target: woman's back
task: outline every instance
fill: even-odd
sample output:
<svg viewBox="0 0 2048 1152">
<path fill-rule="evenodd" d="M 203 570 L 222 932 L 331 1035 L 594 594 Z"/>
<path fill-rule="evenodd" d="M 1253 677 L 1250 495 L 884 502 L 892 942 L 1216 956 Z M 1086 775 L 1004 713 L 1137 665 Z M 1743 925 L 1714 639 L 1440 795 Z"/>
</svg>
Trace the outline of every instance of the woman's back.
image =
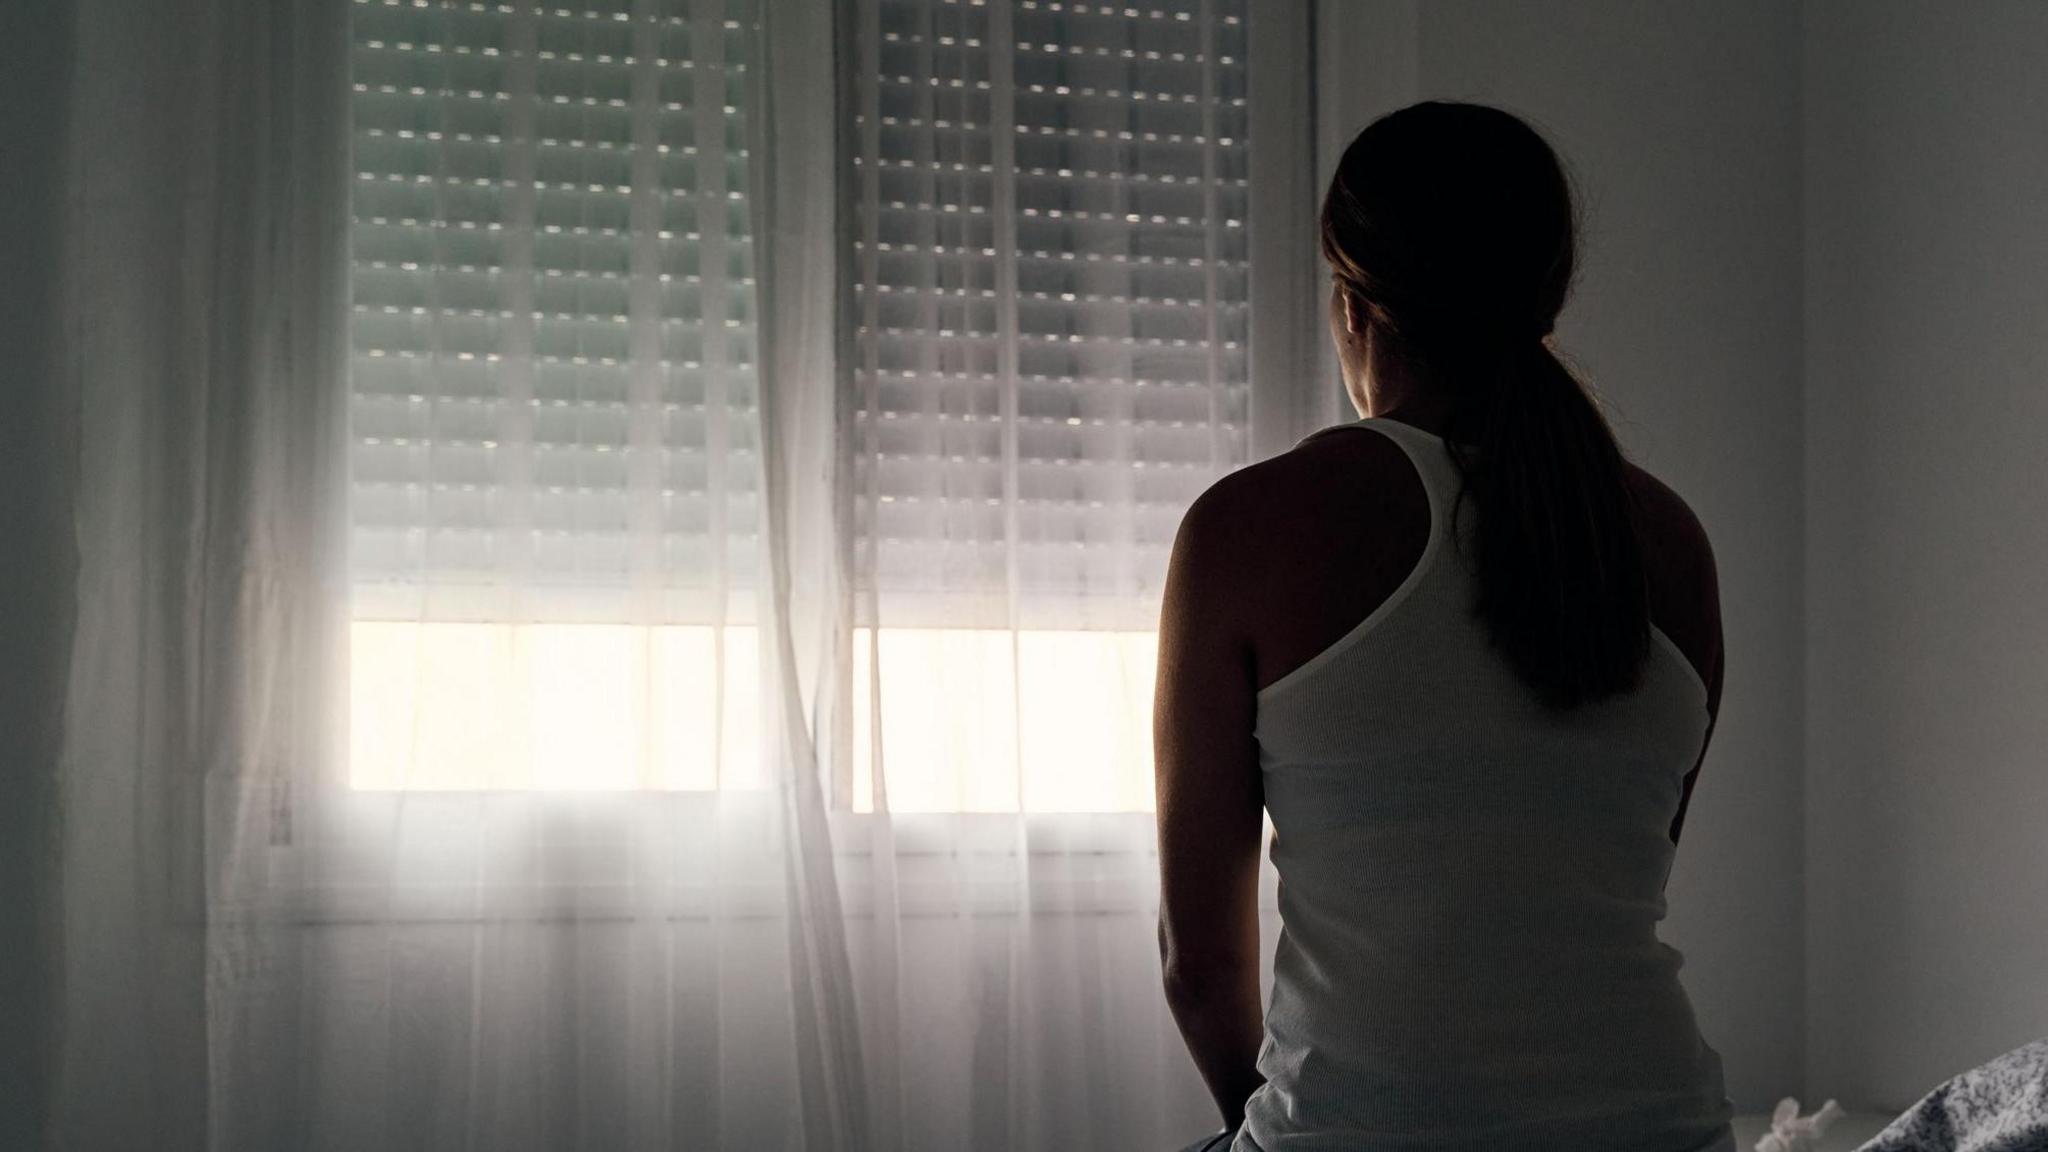
<svg viewBox="0 0 2048 1152">
<path fill-rule="evenodd" d="M 1457 516 L 1465 550 L 1450 539 L 1459 478 L 1439 439 L 1405 421 L 1369 418 L 1278 470 L 1307 467 L 1322 498 L 1275 504 L 1322 524 L 1275 524 L 1269 538 L 1300 542 L 1305 555 L 1263 557 L 1270 624 L 1257 630 L 1257 747 L 1281 890 L 1282 933 L 1259 1067 L 1267 1082 L 1250 1098 L 1238 1150 L 1394 1148 L 1732 1148 L 1719 1056 L 1702 1039 L 1677 974 L 1682 957 L 1655 937 L 1674 848 L 1672 830 L 1711 721 L 1703 637 L 1719 625 L 1688 612 L 1701 590 L 1682 586 L 1698 566 L 1647 537 L 1654 627 L 1650 657 L 1635 691 L 1558 715 L 1544 710 L 1496 650 L 1470 609 L 1476 586 L 1468 554 L 1478 510 L 1468 501 Z M 1378 486 L 1369 515 L 1347 516 L 1342 476 Z M 1351 452 L 1360 467 L 1335 468 Z"/>
</svg>

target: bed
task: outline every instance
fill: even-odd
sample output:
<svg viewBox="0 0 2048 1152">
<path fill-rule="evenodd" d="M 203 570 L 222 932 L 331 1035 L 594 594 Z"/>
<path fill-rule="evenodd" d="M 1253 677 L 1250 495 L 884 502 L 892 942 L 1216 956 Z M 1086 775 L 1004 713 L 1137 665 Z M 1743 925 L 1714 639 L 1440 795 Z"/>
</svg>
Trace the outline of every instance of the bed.
<svg viewBox="0 0 2048 1152">
<path fill-rule="evenodd" d="M 1803 1144 L 1804 1152 L 2048 1152 L 2048 1037 L 2029 1043 L 1942 1082 L 1901 1114 L 1850 1110 L 1836 1117 L 1818 1140 Z M 1773 1116 L 1744 1115 L 1733 1118 L 1733 1127 L 1738 1152 L 1756 1152 L 1758 1144 L 1773 1127 Z"/>
</svg>

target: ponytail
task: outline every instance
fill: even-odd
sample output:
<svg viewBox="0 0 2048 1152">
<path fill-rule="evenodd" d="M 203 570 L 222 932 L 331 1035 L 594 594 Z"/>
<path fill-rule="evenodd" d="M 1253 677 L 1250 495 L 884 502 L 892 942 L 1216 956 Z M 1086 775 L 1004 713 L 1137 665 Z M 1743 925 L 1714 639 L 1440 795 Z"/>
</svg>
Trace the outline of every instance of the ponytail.
<svg viewBox="0 0 2048 1152">
<path fill-rule="evenodd" d="M 1474 536 L 1479 589 L 1473 611 L 1484 621 L 1491 641 L 1547 708 L 1560 711 L 1630 690 L 1638 683 L 1651 643 L 1645 567 L 1634 524 L 1623 456 L 1604 416 L 1580 382 L 1543 341 L 1518 342 L 1500 360 L 1501 369 L 1462 417 L 1477 435 L 1455 437 L 1480 445 L 1479 459 L 1471 460 L 1446 440 L 1464 481 L 1457 505 L 1469 494 L 1481 512 Z"/>
</svg>

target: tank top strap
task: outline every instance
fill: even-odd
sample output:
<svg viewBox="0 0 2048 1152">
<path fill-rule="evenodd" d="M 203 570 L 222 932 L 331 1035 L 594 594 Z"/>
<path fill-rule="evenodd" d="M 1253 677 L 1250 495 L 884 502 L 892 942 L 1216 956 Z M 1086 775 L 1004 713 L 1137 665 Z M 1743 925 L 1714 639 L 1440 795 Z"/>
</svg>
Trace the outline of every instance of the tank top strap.
<svg viewBox="0 0 2048 1152">
<path fill-rule="evenodd" d="M 1417 470 L 1430 502 L 1434 522 L 1440 531 L 1448 531 L 1451 524 L 1452 505 L 1458 494 L 1461 482 L 1455 462 L 1450 459 L 1445 443 L 1440 437 L 1400 421 L 1384 417 L 1368 417 L 1355 422 L 1359 426 L 1369 427 L 1386 435 L 1402 447 Z"/>
</svg>

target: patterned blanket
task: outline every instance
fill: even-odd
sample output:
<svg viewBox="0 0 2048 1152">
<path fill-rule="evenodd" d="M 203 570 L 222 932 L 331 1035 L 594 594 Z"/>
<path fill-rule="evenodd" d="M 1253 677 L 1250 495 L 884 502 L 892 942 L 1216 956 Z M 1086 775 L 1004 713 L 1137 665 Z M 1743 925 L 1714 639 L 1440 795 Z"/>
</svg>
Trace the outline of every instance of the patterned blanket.
<svg viewBox="0 0 2048 1152">
<path fill-rule="evenodd" d="M 2026 1045 L 1945 1081 L 1856 1151 L 1861 1152 L 2048 1152 L 2048 1037 Z"/>
</svg>

